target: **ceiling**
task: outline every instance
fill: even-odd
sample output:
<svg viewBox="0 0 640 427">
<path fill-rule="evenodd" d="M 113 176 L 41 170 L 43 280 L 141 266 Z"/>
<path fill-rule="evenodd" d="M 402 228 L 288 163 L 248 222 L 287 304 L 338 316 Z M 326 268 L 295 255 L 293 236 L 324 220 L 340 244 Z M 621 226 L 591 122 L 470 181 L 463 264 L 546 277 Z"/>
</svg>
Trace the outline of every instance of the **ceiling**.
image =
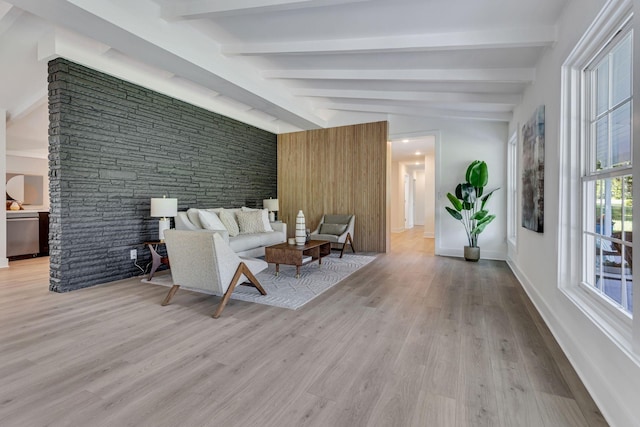
<svg viewBox="0 0 640 427">
<path fill-rule="evenodd" d="M 24 135 L 17 144 L 10 134 L 8 151 L 29 150 L 32 135 L 23 134 L 18 123 L 29 116 L 46 117 L 46 60 L 60 56 L 276 133 L 382 120 L 397 116 L 508 122 L 526 87 L 535 80 L 537 63 L 545 49 L 556 41 L 556 20 L 568 0 L 135 0 L 0 0 L 0 82 L 0 108 L 8 109 L 8 133 Z"/>
</svg>

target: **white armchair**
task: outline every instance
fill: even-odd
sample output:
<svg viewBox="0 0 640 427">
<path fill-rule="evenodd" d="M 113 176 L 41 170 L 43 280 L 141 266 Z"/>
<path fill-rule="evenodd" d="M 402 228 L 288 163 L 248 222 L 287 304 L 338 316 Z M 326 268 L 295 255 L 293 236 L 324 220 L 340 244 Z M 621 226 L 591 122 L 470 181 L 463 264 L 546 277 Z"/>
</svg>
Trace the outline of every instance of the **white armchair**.
<svg viewBox="0 0 640 427">
<path fill-rule="evenodd" d="M 351 246 L 353 253 L 356 252 L 352 240 L 354 233 L 355 219 L 355 215 L 345 214 L 343 215 L 323 215 L 318 226 L 311 234 L 311 238 L 315 240 L 323 240 L 342 245 L 340 246 L 341 251 L 340 258 L 342 258 L 347 244 Z"/>
<path fill-rule="evenodd" d="M 165 306 L 170 302 L 177 290 L 181 287 L 200 292 L 222 296 L 221 302 L 213 315 L 217 319 L 223 310 L 237 284 L 248 281 L 264 296 L 266 292 L 254 275 L 268 267 L 265 261 L 252 258 L 241 258 L 230 248 L 218 233 L 195 233 L 190 231 L 176 230 L 165 230 L 165 236 L 166 247 L 171 266 L 171 273 L 174 285 L 169 291 L 161 305 Z"/>
</svg>

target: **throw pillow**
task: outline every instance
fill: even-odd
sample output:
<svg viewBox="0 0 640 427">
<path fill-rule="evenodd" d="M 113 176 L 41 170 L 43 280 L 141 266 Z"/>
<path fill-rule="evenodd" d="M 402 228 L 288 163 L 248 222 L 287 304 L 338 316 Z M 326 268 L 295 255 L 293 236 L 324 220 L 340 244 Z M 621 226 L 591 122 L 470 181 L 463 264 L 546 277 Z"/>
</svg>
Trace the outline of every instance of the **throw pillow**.
<svg viewBox="0 0 640 427">
<path fill-rule="evenodd" d="M 210 230 L 225 230 L 227 229 L 215 213 L 200 210 L 198 214 L 199 221 L 205 229 Z"/>
<path fill-rule="evenodd" d="M 204 228 L 199 219 L 199 212 L 200 210 L 195 208 L 191 208 L 187 210 L 187 216 L 189 220 L 196 228 L 200 228 L 200 229 Z"/>
<path fill-rule="evenodd" d="M 239 211 L 236 215 L 238 221 L 239 229 L 241 234 L 257 233 L 261 233 L 266 231 L 264 225 L 262 217 L 262 212 L 258 211 L 251 211 L 247 212 Z"/>
<path fill-rule="evenodd" d="M 347 228 L 347 224 L 332 224 L 322 223 L 318 234 L 342 235 L 345 232 Z"/>
<path fill-rule="evenodd" d="M 245 207 L 244 206 L 240 209 L 244 212 L 260 211 L 262 214 L 262 219 L 264 226 L 264 231 L 266 232 L 270 232 L 274 231 L 269 220 L 269 213 L 267 209 L 256 209 Z"/>
<path fill-rule="evenodd" d="M 239 230 L 238 225 L 232 213 L 226 210 L 222 209 L 220 212 L 219 217 L 220 220 L 228 231 L 230 237 L 234 237 L 239 234 Z"/>
</svg>

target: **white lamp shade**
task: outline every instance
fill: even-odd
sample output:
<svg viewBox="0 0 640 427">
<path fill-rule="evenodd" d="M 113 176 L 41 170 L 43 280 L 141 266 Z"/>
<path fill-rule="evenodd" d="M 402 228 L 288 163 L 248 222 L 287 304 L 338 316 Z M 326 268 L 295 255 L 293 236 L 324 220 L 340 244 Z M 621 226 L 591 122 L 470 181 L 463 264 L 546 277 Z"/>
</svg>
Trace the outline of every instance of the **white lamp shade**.
<svg viewBox="0 0 640 427">
<path fill-rule="evenodd" d="M 177 198 L 151 198 L 151 217 L 160 217 L 164 218 L 169 217 L 173 217 L 177 216 Z"/>
<path fill-rule="evenodd" d="M 279 204 L 278 199 L 264 199 L 263 202 L 263 207 L 269 211 L 270 212 L 278 211 L 279 209 Z"/>
</svg>

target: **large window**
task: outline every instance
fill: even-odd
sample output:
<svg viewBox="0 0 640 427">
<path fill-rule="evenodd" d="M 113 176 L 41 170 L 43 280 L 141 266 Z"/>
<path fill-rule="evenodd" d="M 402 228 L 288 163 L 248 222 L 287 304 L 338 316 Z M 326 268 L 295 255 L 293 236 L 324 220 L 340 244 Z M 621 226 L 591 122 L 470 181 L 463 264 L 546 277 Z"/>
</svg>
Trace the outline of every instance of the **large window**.
<svg viewBox="0 0 640 427">
<path fill-rule="evenodd" d="M 634 35 L 632 21 L 632 0 L 611 0 L 607 4 L 567 58 L 562 68 L 562 85 L 559 162 L 560 167 L 558 249 L 558 281 L 560 289 L 592 321 L 622 348 L 635 353 L 640 346 L 640 316 L 634 316 L 634 307 L 640 306 L 640 292 L 634 292 L 633 245 L 632 231 L 634 218 L 640 215 L 640 209 L 633 209 L 633 180 L 640 149 L 634 142 L 633 112 L 638 101 L 634 96 L 633 67 Z"/>
<path fill-rule="evenodd" d="M 632 190 L 632 33 L 627 25 L 611 39 L 605 47 L 588 65 L 583 72 L 583 110 L 585 115 L 582 146 L 583 172 L 582 178 L 583 200 L 583 283 L 591 288 L 606 301 L 631 316 L 633 311 L 632 250 L 633 197 Z"/>
</svg>

